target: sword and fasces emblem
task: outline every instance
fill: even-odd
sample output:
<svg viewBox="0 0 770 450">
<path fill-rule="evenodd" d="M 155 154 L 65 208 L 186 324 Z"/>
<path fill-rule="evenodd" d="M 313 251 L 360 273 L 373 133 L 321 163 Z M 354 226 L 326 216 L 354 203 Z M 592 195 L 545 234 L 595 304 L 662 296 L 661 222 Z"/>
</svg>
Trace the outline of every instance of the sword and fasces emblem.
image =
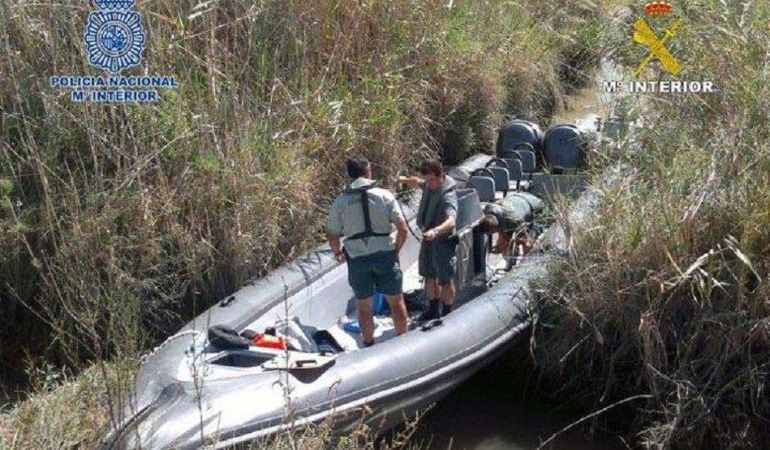
<svg viewBox="0 0 770 450">
<path fill-rule="evenodd" d="M 639 77 L 646 66 L 654 59 L 658 60 L 666 71 L 676 76 L 681 72 L 682 68 L 678 61 L 669 51 L 666 46 L 666 42 L 675 36 L 682 24 L 682 20 L 678 19 L 667 29 L 664 31 L 663 36 L 659 38 L 644 19 L 640 18 L 635 22 L 633 39 L 635 42 L 648 47 L 649 51 L 646 57 L 637 68 L 634 76 Z M 655 2 L 646 4 L 645 9 L 649 15 L 665 15 L 670 14 L 673 9 L 671 3 L 659 2 Z"/>
</svg>

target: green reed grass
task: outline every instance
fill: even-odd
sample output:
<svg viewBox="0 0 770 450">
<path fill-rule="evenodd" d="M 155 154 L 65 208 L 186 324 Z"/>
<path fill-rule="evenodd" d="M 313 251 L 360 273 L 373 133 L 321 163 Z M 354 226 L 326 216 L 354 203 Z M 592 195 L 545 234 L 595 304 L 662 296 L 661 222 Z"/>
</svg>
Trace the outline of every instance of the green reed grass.
<svg viewBox="0 0 770 450">
<path fill-rule="evenodd" d="M 770 401 L 764 391 L 770 378 L 770 290 L 767 279 L 770 272 L 770 152 L 767 99 L 768 95 L 767 50 L 770 46 L 767 21 L 770 10 L 763 2 L 690 2 L 679 5 L 686 22 L 682 34 L 672 41 L 672 49 L 686 67 L 680 79 L 716 81 L 720 92 L 710 95 L 648 95 L 641 99 L 644 106 L 640 114 L 646 126 L 620 152 L 598 148 L 594 160 L 602 163 L 594 168 L 599 174 L 608 163 L 624 167 L 624 176 L 600 190 L 601 204 L 582 231 L 573 233 L 574 249 L 555 279 L 541 321 L 557 327 L 537 330 L 535 357 L 542 372 L 542 384 L 585 414 L 635 396 L 640 397 L 596 418 L 595 424 L 624 434 L 631 445 L 648 448 L 762 448 L 769 440 Z M 618 49 L 616 56 L 632 71 L 642 50 L 631 43 L 631 22 L 614 22 L 616 28 L 609 33 Z"/>
</svg>

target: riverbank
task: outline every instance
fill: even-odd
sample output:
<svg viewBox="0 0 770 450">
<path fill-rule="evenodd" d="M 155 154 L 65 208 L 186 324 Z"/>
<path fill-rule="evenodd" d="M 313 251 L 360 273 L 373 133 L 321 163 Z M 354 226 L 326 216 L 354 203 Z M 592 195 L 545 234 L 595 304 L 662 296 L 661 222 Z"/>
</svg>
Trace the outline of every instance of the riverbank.
<svg viewBox="0 0 770 450">
<path fill-rule="evenodd" d="M 764 392 L 770 379 L 770 335 L 767 318 L 770 314 L 770 214 L 770 125 L 767 114 L 768 74 L 765 68 L 770 40 L 767 30 L 768 5 L 748 2 L 680 4 L 676 12 L 685 25 L 672 47 L 685 69 L 678 78 L 714 81 L 717 91 L 710 94 L 633 94 L 632 100 L 643 100 L 644 108 L 630 108 L 626 120 L 636 119 L 644 123 L 632 140 L 612 148 L 599 148 L 592 159 L 596 178 L 611 164 L 622 169 L 614 188 L 600 191 L 600 204 L 583 229 L 573 231 L 570 255 L 548 284 L 546 303 L 532 340 L 539 389 L 577 409 L 576 417 L 590 416 L 589 425 L 623 435 L 630 446 L 649 448 L 763 448 L 770 439 L 766 418 L 770 413 L 770 401 Z M 631 40 L 637 9 L 615 22 L 608 36 L 614 41 L 615 57 L 629 71 L 638 65 L 640 48 Z"/>
</svg>

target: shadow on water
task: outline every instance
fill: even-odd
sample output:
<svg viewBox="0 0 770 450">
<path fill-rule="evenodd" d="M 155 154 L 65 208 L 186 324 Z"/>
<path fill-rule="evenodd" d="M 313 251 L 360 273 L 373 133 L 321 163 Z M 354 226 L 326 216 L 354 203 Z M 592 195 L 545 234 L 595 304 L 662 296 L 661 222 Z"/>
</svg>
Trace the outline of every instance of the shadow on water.
<svg viewBox="0 0 770 450">
<path fill-rule="evenodd" d="M 509 352 L 464 382 L 423 416 L 411 442 L 420 448 L 465 450 L 515 450 L 534 449 L 551 436 L 571 424 L 576 418 L 557 410 L 553 402 L 533 394 L 534 389 L 526 387 L 520 368 L 527 356 L 520 349 Z M 544 448 L 554 450 L 612 450 L 627 448 L 619 438 L 598 438 L 593 441 L 581 431 L 580 426 L 575 427 L 561 434 Z"/>
</svg>

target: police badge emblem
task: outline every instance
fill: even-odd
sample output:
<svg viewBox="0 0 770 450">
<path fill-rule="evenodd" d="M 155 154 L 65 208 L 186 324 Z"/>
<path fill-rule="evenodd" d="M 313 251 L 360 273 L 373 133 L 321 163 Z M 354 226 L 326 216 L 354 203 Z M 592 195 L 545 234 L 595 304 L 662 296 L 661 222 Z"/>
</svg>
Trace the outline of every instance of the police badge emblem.
<svg viewBox="0 0 770 450">
<path fill-rule="evenodd" d="M 154 75 L 124 76 L 120 74 L 123 70 L 138 66 L 141 62 L 146 43 L 146 39 L 140 14 L 132 9 L 136 0 L 91 0 L 96 9 L 89 12 L 83 36 L 88 63 L 98 69 L 105 71 L 109 75 L 91 76 L 53 75 L 49 79 L 50 86 L 56 88 L 71 89 L 70 99 L 75 102 L 118 103 L 146 103 L 157 102 L 160 98 L 159 90 L 176 89 L 179 85 L 175 76 Z"/>
<path fill-rule="evenodd" d="M 106 10 L 128 10 L 132 7 L 136 0 L 93 0 L 99 9 Z"/>
<path fill-rule="evenodd" d="M 105 70 L 113 74 L 117 74 L 124 70 L 140 64 L 145 44 L 145 37 L 140 14 L 130 10 L 136 0 L 94 0 L 99 10 L 90 12 L 84 34 L 84 41 L 86 45 L 88 54 L 88 62 L 94 67 Z"/>
</svg>

